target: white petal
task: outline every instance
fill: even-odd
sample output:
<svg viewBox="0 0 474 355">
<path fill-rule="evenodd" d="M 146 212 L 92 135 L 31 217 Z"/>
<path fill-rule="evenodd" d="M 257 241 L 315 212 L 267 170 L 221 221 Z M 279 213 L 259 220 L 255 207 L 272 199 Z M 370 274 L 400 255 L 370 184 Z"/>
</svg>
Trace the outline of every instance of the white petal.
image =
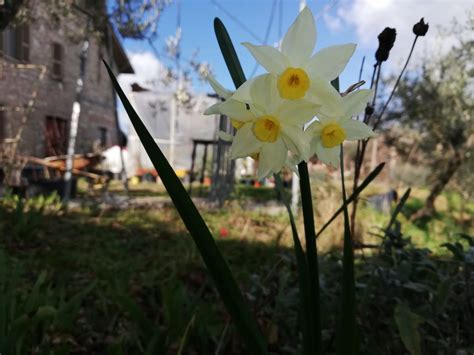
<svg viewBox="0 0 474 355">
<path fill-rule="evenodd" d="M 262 146 L 259 157 L 258 174 L 258 178 L 260 179 L 272 173 L 278 173 L 284 165 L 286 161 L 288 152 L 286 147 L 284 143 L 281 139 L 279 139 L 273 143 L 267 143 Z"/>
<path fill-rule="evenodd" d="M 287 58 L 277 49 L 269 46 L 256 46 L 246 42 L 242 43 L 251 53 L 258 62 L 269 72 L 275 75 L 279 74 L 286 69 L 289 65 Z"/>
<path fill-rule="evenodd" d="M 288 123 L 294 125 L 303 125 L 311 120 L 318 113 L 320 106 L 309 101 L 305 100 L 286 100 L 279 108 L 277 115 L 282 122 Z"/>
<path fill-rule="evenodd" d="M 218 133 L 217 134 L 220 139 L 226 142 L 232 142 L 234 138 L 234 136 L 226 132 L 222 131 L 218 131 Z"/>
<path fill-rule="evenodd" d="M 252 131 L 253 123 L 247 123 L 238 130 L 233 140 L 233 143 L 231 147 L 231 159 L 247 157 L 259 151 L 262 144 L 255 136 Z"/>
<path fill-rule="evenodd" d="M 319 121 L 315 121 L 305 130 L 314 136 L 320 137 L 323 127 L 322 123 Z"/>
<path fill-rule="evenodd" d="M 211 86 L 217 95 L 218 95 L 222 98 L 226 99 L 232 95 L 234 93 L 231 91 L 226 89 L 218 82 L 215 79 L 212 75 L 208 75 L 207 78 L 208 81 Z"/>
<path fill-rule="evenodd" d="M 251 99 L 250 90 L 254 82 L 262 76 L 268 74 L 264 74 L 255 77 L 251 79 L 245 81 L 235 92 L 232 97 L 234 99 L 238 101 L 247 102 L 251 101 Z"/>
<path fill-rule="evenodd" d="M 318 77 L 311 77 L 311 86 L 309 92 L 309 98 L 315 103 L 322 106 L 318 109 L 319 112 L 327 116 L 334 117 L 341 116 L 343 113 L 342 102 L 341 97 L 339 93 L 329 82 Z"/>
<path fill-rule="evenodd" d="M 315 145 L 315 152 L 317 156 L 318 159 L 322 162 L 327 165 L 330 165 L 337 168 L 339 166 L 340 156 L 340 147 L 339 145 L 331 148 L 327 148 L 323 147 L 321 143 L 318 141 Z"/>
<path fill-rule="evenodd" d="M 269 74 L 265 74 L 255 79 L 250 89 L 250 94 L 252 99 L 252 103 L 258 108 L 260 108 L 264 113 L 269 114 L 273 114 L 280 105 L 282 101 L 279 95 L 277 87 L 276 79 L 273 75 Z"/>
<path fill-rule="evenodd" d="M 355 140 L 364 139 L 370 137 L 374 137 L 375 135 L 371 128 L 361 121 L 356 120 L 352 119 L 344 119 L 339 122 L 346 132 L 346 140 Z"/>
<path fill-rule="evenodd" d="M 228 99 L 228 100 L 216 104 L 207 109 L 204 113 L 205 115 L 216 114 L 222 114 L 240 121 L 246 121 L 254 119 L 255 117 L 247 104 L 233 99 Z"/>
<path fill-rule="evenodd" d="M 282 52 L 286 55 L 290 62 L 291 66 L 295 66 L 297 67 L 301 66 L 308 60 L 312 53 L 316 42 L 316 29 L 313 16 L 310 10 L 306 6 L 300 13 L 285 35 L 282 42 Z"/>
<path fill-rule="evenodd" d="M 221 107 L 222 102 L 219 102 L 211 106 L 204 111 L 204 115 L 208 115 L 221 114 L 220 109 L 220 105 Z"/>
<path fill-rule="evenodd" d="M 305 133 L 302 129 L 296 126 L 284 125 L 282 128 L 282 137 L 285 144 L 290 151 L 297 155 L 299 159 L 307 161 L 310 155 L 310 140 L 311 136 L 309 133 Z"/>
<path fill-rule="evenodd" d="M 317 75 L 329 81 L 333 80 L 339 76 L 344 69 L 347 63 L 354 52 L 356 45 L 354 44 L 347 44 L 343 45 L 338 45 L 325 48 L 315 54 L 308 63 L 305 68 L 310 75 Z"/>
<path fill-rule="evenodd" d="M 357 115 L 363 111 L 367 104 L 373 98 L 374 91 L 370 89 L 362 89 L 353 92 L 342 98 L 342 102 L 343 106 L 344 114 L 343 116 L 349 118 L 353 116 Z"/>
</svg>

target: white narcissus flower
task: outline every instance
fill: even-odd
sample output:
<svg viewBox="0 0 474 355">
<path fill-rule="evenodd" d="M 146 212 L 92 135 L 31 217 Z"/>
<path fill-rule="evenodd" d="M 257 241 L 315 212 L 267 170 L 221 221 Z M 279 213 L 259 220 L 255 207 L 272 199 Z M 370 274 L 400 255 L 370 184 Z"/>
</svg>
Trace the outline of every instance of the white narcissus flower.
<svg viewBox="0 0 474 355">
<path fill-rule="evenodd" d="M 235 91 L 232 91 L 225 88 L 211 75 L 207 75 L 207 79 L 209 83 L 217 95 L 226 101 L 229 99 L 231 100 L 227 104 L 229 107 L 233 101 L 237 101 L 241 103 L 250 101 L 250 95 L 249 91 L 253 81 L 260 76 L 258 76 L 243 83 L 239 89 L 238 95 L 234 95 Z M 222 101 L 212 106 L 206 110 L 206 114 L 221 114 L 218 107 L 221 107 Z M 242 122 L 230 117 L 231 124 L 235 129 L 239 129 L 243 124 Z M 219 132 L 219 136 L 224 140 L 228 140 L 228 134 L 224 132 Z M 235 96 L 231 98 L 232 94 Z"/>
<path fill-rule="evenodd" d="M 328 115 L 341 114 L 337 105 L 339 94 L 329 83 L 340 75 L 355 50 L 355 44 L 347 44 L 328 47 L 311 56 L 315 45 L 317 33 L 313 16 L 309 9 L 305 8 L 300 13 L 295 21 L 284 36 L 280 50 L 269 46 L 258 46 L 247 43 L 242 43 L 263 67 L 277 79 L 278 92 L 282 98 L 290 100 L 306 99 L 322 106 L 318 112 Z"/>
<path fill-rule="evenodd" d="M 361 121 L 351 118 L 360 113 L 364 108 L 373 95 L 373 90 L 358 90 L 338 99 L 343 114 L 339 116 L 332 116 L 318 115 L 318 120 L 313 122 L 307 129 L 306 132 L 311 135 L 311 154 L 316 154 L 319 160 L 324 163 L 335 167 L 339 167 L 340 151 L 340 145 L 346 140 L 355 140 L 364 139 L 375 135 L 371 128 Z"/>
<path fill-rule="evenodd" d="M 251 85 L 247 84 L 242 85 L 236 92 L 225 101 L 211 106 L 204 114 L 213 114 L 217 113 L 224 114 L 239 123 L 236 134 L 232 139 L 231 158 L 241 158 L 258 154 L 258 177 L 261 178 L 280 171 L 287 161 L 288 153 L 292 152 L 303 160 L 309 158 L 309 136 L 303 130 L 303 125 L 314 117 L 319 106 L 313 103 L 302 101 L 298 102 L 282 100 L 278 93 L 275 78 L 267 73 L 252 80 Z"/>
</svg>

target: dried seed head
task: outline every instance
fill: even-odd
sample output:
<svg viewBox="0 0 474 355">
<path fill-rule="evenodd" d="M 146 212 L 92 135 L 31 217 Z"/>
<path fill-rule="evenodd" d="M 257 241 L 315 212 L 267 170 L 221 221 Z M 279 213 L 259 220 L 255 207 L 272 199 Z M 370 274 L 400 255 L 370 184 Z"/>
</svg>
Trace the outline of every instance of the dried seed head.
<svg viewBox="0 0 474 355">
<path fill-rule="evenodd" d="M 387 27 L 378 35 L 379 46 L 375 54 L 375 57 L 378 62 L 382 62 L 387 60 L 389 56 L 389 53 L 394 44 L 396 37 L 396 29 Z"/>
<path fill-rule="evenodd" d="M 421 18 L 421 20 L 413 26 L 413 33 L 417 36 L 425 36 L 428 30 L 429 26 L 429 24 L 424 22 L 424 18 Z"/>
<path fill-rule="evenodd" d="M 374 107 L 372 105 L 368 104 L 365 109 L 365 114 L 369 116 L 373 114 L 374 112 Z"/>
</svg>

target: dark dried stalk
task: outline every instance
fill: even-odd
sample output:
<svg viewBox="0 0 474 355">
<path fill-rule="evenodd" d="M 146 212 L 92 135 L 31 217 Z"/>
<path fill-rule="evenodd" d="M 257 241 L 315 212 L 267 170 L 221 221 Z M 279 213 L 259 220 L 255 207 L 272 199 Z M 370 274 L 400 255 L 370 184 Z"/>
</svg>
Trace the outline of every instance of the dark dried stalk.
<svg viewBox="0 0 474 355">
<path fill-rule="evenodd" d="M 419 35 L 416 35 L 413 42 L 408 56 L 391 92 L 380 113 L 375 120 L 372 128 L 373 130 L 377 129 L 388 106 L 396 90 L 412 56 Z M 357 142 L 357 147 L 355 161 L 353 189 L 353 193 L 357 189 L 359 181 L 366 150 L 366 148 L 370 138 Z M 376 100 L 381 68 L 381 62 L 376 62 L 372 75 L 371 84 L 370 89 L 374 88 L 374 97 L 372 101 L 372 108 L 375 108 Z M 351 234 L 355 237 L 355 222 L 357 210 L 358 200 L 357 198 L 353 203 L 351 214 Z M 370 111 L 366 110 L 363 121 L 369 125 L 372 114 Z"/>
</svg>

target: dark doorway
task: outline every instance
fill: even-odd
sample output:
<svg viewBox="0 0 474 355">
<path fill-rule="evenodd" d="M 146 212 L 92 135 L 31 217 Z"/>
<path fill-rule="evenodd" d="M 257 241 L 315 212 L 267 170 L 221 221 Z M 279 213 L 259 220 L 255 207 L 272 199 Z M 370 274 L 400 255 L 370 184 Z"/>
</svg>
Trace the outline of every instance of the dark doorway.
<svg viewBox="0 0 474 355">
<path fill-rule="evenodd" d="M 62 118 L 56 117 L 48 116 L 46 117 L 45 136 L 45 156 L 53 156 L 62 155 L 66 154 L 67 148 L 67 138 L 68 134 L 67 127 L 68 127 L 67 120 Z"/>
</svg>

